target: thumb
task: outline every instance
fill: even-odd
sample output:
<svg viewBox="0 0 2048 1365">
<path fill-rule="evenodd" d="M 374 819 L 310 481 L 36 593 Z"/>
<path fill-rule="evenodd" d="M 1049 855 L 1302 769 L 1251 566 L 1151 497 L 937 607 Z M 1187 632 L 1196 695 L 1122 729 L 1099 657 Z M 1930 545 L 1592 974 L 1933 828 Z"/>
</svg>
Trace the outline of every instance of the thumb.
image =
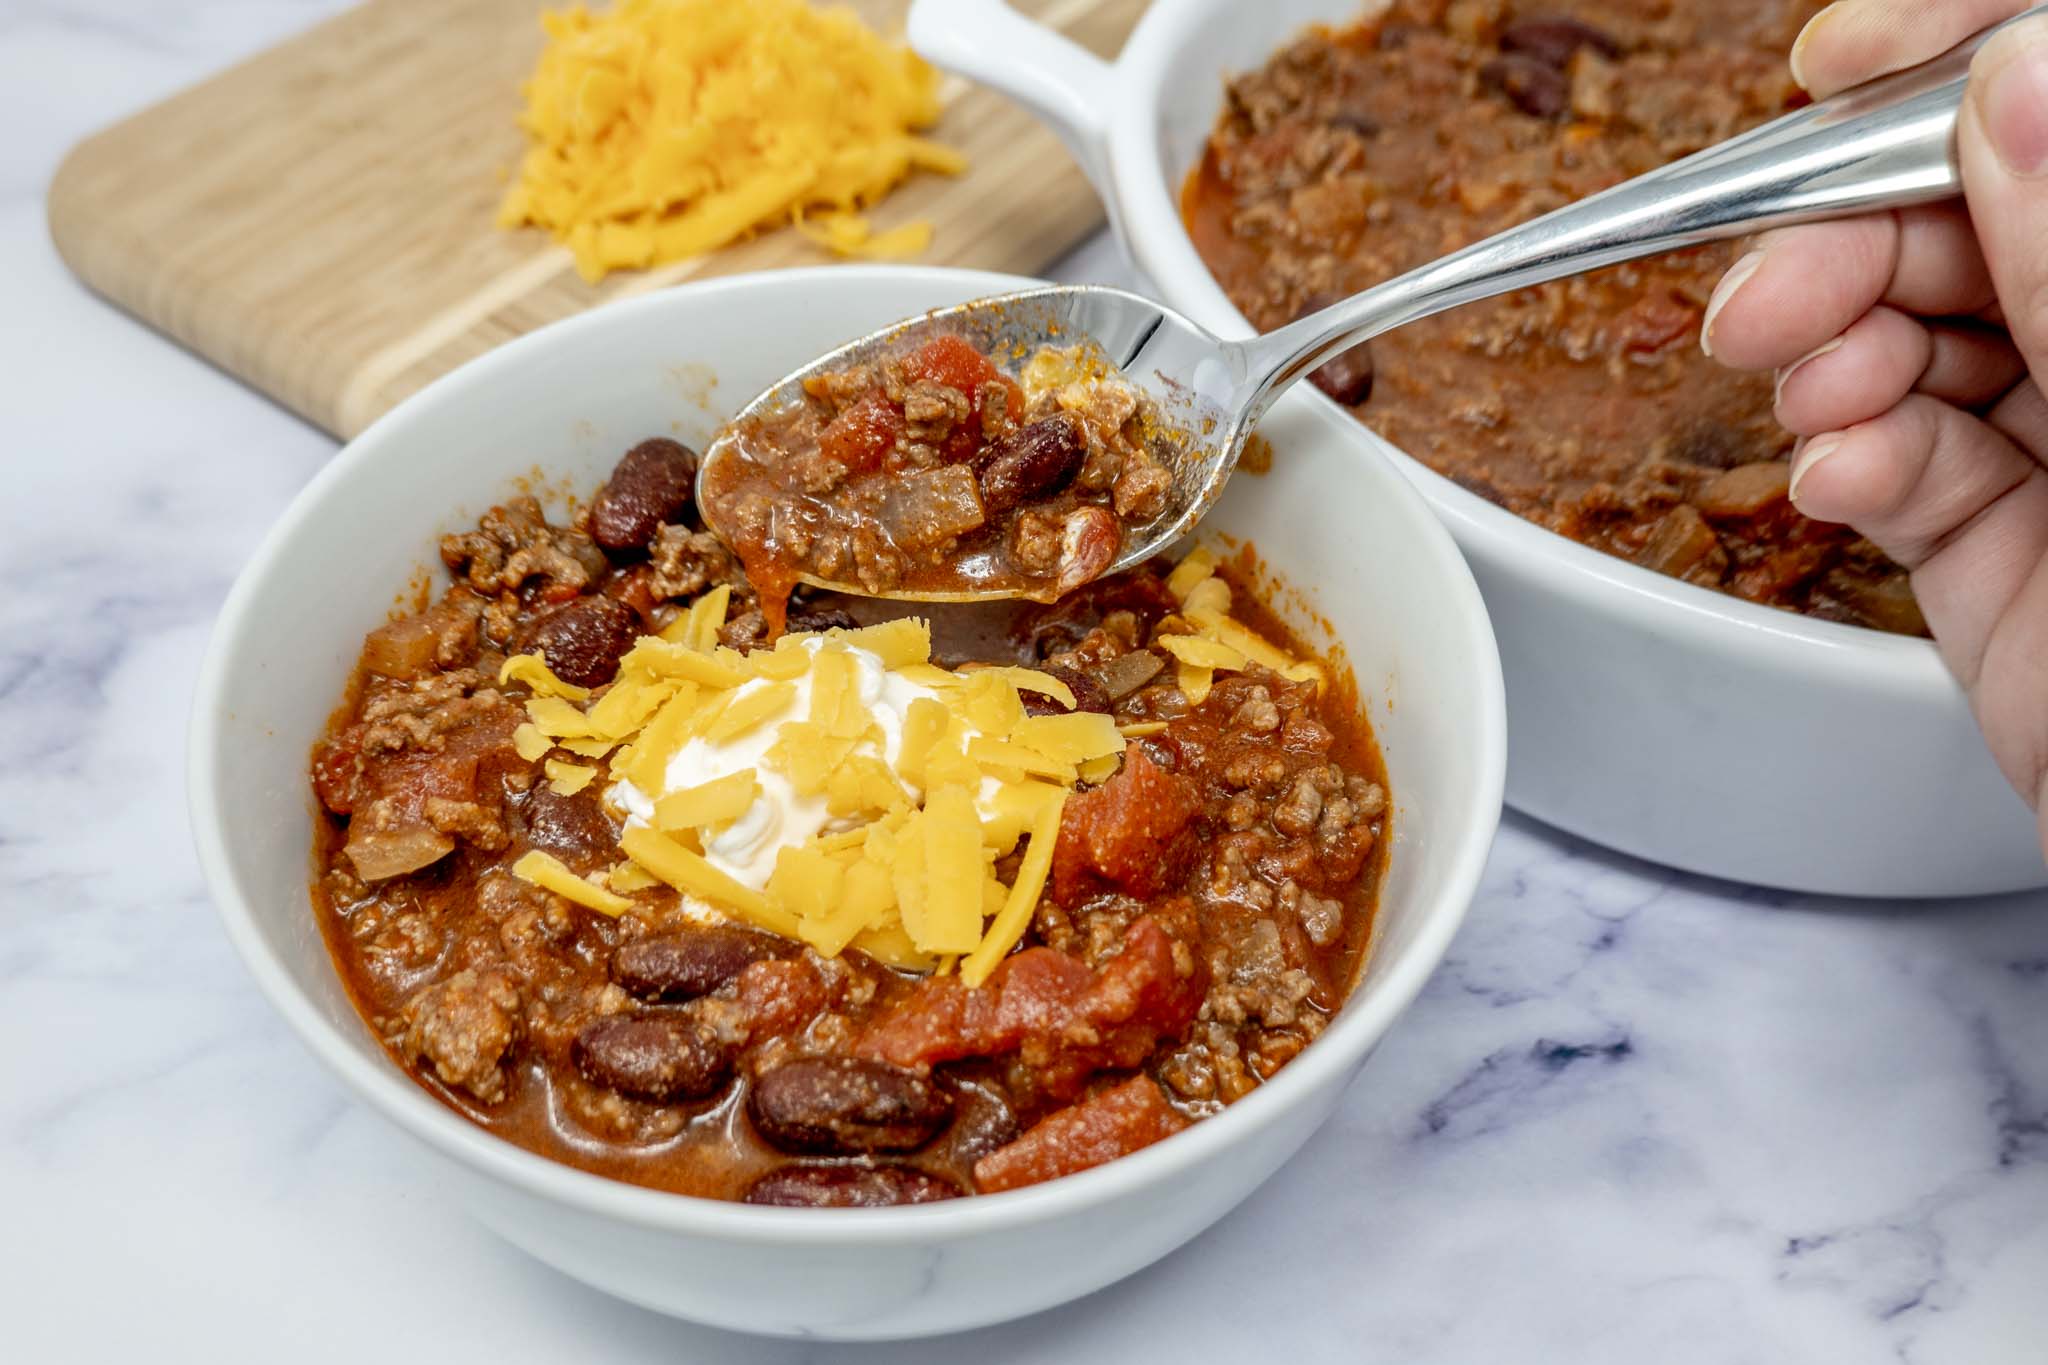
<svg viewBox="0 0 2048 1365">
<path fill-rule="evenodd" d="M 2048 389 L 2048 16 L 2018 22 L 1996 33 L 1977 55 L 1957 130 L 1966 198 L 2007 326 L 2038 383 Z"/>
</svg>

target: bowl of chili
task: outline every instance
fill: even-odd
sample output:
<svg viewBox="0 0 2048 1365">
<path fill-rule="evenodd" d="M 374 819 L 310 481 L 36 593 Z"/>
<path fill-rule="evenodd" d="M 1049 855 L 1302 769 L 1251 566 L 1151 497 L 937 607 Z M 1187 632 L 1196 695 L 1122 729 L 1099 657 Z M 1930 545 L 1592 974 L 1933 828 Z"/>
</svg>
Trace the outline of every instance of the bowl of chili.
<svg viewBox="0 0 2048 1365">
<path fill-rule="evenodd" d="M 1070 1174 L 1026 1151 L 985 1166 L 918 1146 L 979 1083 L 909 1055 L 931 1033 L 901 1011 L 864 1057 L 787 1056 L 786 1038 L 763 1041 L 717 1099 L 645 1048 L 649 1036 L 712 1019 L 758 1029 L 749 986 L 813 971 L 872 978 L 860 998 L 912 1005 L 953 988 L 915 959 L 881 972 L 903 944 L 881 935 L 851 967 L 832 968 L 810 942 L 762 947 L 760 931 L 720 931 L 738 966 L 698 1000 L 672 950 L 692 925 L 618 938 L 607 895 L 667 913 L 678 898 L 578 864 L 576 749 L 553 747 L 541 778 L 503 782 L 496 813 L 474 809 L 481 773 L 502 779 L 522 716 L 556 717 L 542 747 L 563 745 L 600 714 L 604 622 L 651 606 L 631 489 L 660 489 L 668 442 L 702 449 L 724 410 L 806 357 L 903 315 L 1028 284 L 1008 277 L 906 267 L 848 267 L 719 280 L 613 306 L 513 341 L 420 392 L 352 442 L 296 499 L 230 591 L 201 674 L 191 734 L 190 802 L 201 861 L 230 938 L 279 1013 L 356 1097 L 411 1136 L 440 1182 L 479 1220 L 548 1264 L 624 1299 L 693 1320 L 762 1333 L 872 1340 L 956 1330 L 1026 1314 L 1087 1293 L 1166 1254 L 1246 1197 L 1308 1139 L 1441 958 L 1471 899 L 1497 820 L 1506 747 L 1498 659 L 1477 589 L 1444 530 L 1387 462 L 1357 462 L 1337 415 L 1292 398 L 1268 417 L 1272 471 L 1240 479 L 1215 512 L 1213 545 L 1254 547 L 1232 562 L 1256 631 L 1315 652 L 1368 720 L 1385 786 L 1351 773 L 1319 798 L 1373 824 L 1375 906 L 1355 973 L 1304 1047 L 1194 1123 L 1176 1116 L 1160 1140 Z M 671 614 L 645 616 L 640 658 L 674 662 L 697 640 L 700 680 L 757 657 L 699 632 L 752 630 L 732 583 L 676 590 Z M 1224 659 L 1193 627 L 1231 597 L 1200 560 L 1172 591 L 1192 658 Z M 792 622 L 790 655 L 889 649 L 851 620 L 816 612 Z M 818 1116 L 809 1101 L 855 1072 L 899 1086 L 874 1113 Z M 1258 696 L 1241 681 L 1242 700 L 1203 742 L 1276 728 L 1297 749 L 1329 744 L 1309 725 L 1264 726 Z M 1097 1099 L 1143 1084 L 1153 1111 L 1177 1096 L 1162 1053 L 1134 1071 L 1091 1073 Z M 582 1145 L 553 1147 L 499 1107 L 542 1094 L 536 1113 Z M 1169 705 L 1153 719 L 1116 718 L 1142 747 L 1192 714 Z M 1129 878 L 1151 870 L 1081 861 L 1055 876 Z M 1123 930 L 1125 950 L 1184 931 L 1142 919 Z M 1134 747 L 1120 761 L 1157 795 L 1166 779 Z M 659 1174 L 660 1154 L 689 1150 L 691 1175 Z M 721 1145 L 707 1129 L 726 1120 L 754 1137 Z M 1059 692 L 1023 667 L 989 676 Z M 1307 682 L 1272 699 L 1301 706 L 1319 684 Z M 862 1208 L 878 1179 L 904 1196 Z M 389 779 L 424 775 L 412 805 Z M 423 596 L 422 565 L 446 580 Z M 647 1121 L 625 1139 L 601 1128 Z"/>
</svg>

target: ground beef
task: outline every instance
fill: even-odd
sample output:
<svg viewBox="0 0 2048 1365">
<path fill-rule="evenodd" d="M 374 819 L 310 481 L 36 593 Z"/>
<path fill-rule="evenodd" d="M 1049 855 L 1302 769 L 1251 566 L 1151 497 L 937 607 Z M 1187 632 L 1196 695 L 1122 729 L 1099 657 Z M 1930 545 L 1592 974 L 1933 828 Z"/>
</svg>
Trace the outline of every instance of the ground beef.
<svg viewBox="0 0 2048 1365">
<path fill-rule="evenodd" d="M 946 440 L 958 425 L 967 420 L 974 407 L 973 399 L 958 389 L 929 381 L 918 381 L 908 386 L 903 393 L 903 413 L 906 425 L 905 434 L 908 440 L 935 447 Z"/>
<path fill-rule="evenodd" d="M 1112 505 L 1119 516 L 1138 522 L 1148 521 L 1163 511 L 1172 488 L 1172 476 L 1150 453 L 1139 451 L 1132 455 L 1115 481 L 1112 492 Z"/>
<path fill-rule="evenodd" d="M 434 675 L 406 685 L 372 687 L 359 712 L 363 728 L 360 747 L 368 755 L 414 751 L 437 751 L 445 747 L 448 735 L 476 722 L 512 714 L 513 704 L 482 675 L 468 668 Z"/>
<path fill-rule="evenodd" d="M 520 995 L 509 973 L 464 971 L 419 991 L 404 1007 L 405 1030 L 397 1046 L 409 1062 L 427 1061 L 441 1081 L 489 1104 L 505 1099 L 508 1079 L 501 1063 L 520 1036 Z"/>
<path fill-rule="evenodd" d="M 712 587 L 724 584 L 745 584 L 737 560 L 716 534 L 706 531 L 691 531 L 681 526 L 664 526 L 657 534 L 650 550 L 650 563 L 654 571 L 648 587 L 657 599 L 677 599 L 695 597 Z"/>
<path fill-rule="evenodd" d="M 524 496 L 489 510 L 474 531 L 445 535 L 440 546 L 441 559 L 473 589 L 487 595 L 519 591 L 535 580 L 551 593 L 573 595 L 589 586 L 608 565 L 603 552 L 587 534 L 574 528 L 549 526 L 536 499 Z"/>
</svg>

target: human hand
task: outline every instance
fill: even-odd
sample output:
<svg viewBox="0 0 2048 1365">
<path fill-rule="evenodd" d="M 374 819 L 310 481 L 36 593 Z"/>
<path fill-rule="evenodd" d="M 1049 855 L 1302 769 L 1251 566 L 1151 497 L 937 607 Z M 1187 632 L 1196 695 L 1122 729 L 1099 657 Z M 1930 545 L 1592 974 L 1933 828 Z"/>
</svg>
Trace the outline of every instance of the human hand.
<svg viewBox="0 0 2048 1365">
<path fill-rule="evenodd" d="M 1816 520 L 1849 523 L 1911 570 L 1915 593 L 1945 659 L 1967 690 L 1978 721 L 2004 774 L 2036 810 L 2048 851 L 2048 399 L 2048 32 L 2048 16 L 2002 30 L 1976 56 L 1958 130 L 1966 201 L 1768 233 L 1725 276 L 1705 314 L 1702 345 L 1734 369 L 1777 371 L 1777 418 L 1802 441 L 1793 456 L 1792 501 Z M 1840 0 L 1815 17 L 1792 50 L 1793 74 L 1816 97 L 1927 60 L 1982 28 L 2027 8 L 2026 0 Z"/>
</svg>

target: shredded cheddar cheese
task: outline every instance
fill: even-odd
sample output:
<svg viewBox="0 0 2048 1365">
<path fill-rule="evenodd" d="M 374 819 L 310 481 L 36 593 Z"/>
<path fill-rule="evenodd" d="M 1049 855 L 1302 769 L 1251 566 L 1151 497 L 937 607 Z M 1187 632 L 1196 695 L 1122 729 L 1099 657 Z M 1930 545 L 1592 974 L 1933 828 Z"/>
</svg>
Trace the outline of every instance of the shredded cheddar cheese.
<svg viewBox="0 0 2048 1365">
<path fill-rule="evenodd" d="M 591 689 L 563 682 L 548 667 L 540 654 L 521 654 L 506 659 L 500 669 L 498 680 L 501 684 L 516 682 L 525 683 L 536 696 L 555 697 L 576 701 L 588 699 Z"/>
<path fill-rule="evenodd" d="M 517 726 L 512 734 L 515 750 L 522 759 L 529 763 L 538 761 L 554 747 L 552 741 L 534 723 L 528 722 Z"/>
<path fill-rule="evenodd" d="M 1206 696 L 1217 671 L 1240 671 L 1252 663 L 1270 670 L 1294 682 L 1313 682 L 1320 690 L 1328 681 L 1322 667 L 1311 660 L 1298 660 L 1227 614 L 1232 600 L 1228 584 L 1216 576 L 1217 557 L 1205 547 L 1199 547 L 1188 554 L 1169 575 L 1166 586 L 1182 606 L 1179 618 L 1189 629 L 1164 636 L 1153 642 L 1175 658 L 1177 680 L 1190 704 L 1199 704 Z"/>
<path fill-rule="evenodd" d="M 578 876 L 555 857 L 535 849 L 525 854 L 514 865 L 512 875 L 585 907 L 615 918 L 629 908 L 632 903 L 623 896 Z"/>
<path fill-rule="evenodd" d="M 554 792 L 558 795 L 566 797 L 575 795 L 587 787 L 597 774 L 597 770 L 586 765 L 574 764 L 552 758 L 545 761 L 544 771 Z"/>
<path fill-rule="evenodd" d="M 1185 605 L 1196 587 L 1212 578 L 1218 561 L 1214 552 L 1207 547 L 1197 546 L 1169 574 L 1166 585 L 1170 593 Z"/>
<path fill-rule="evenodd" d="M 787 634 L 774 647 L 743 654 L 717 643 L 731 594 L 703 596 L 658 636 L 644 636 L 625 654 L 613 681 L 576 699 L 535 655 L 508 660 L 503 676 L 530 691 L 515 742 L 562 795 L 596 782 L 601 769 L 552 756 L 557 748 L 610 766 L 605 798 L 628 820 L 619 844 L 625 860 L 587 879 L 540 853 L 521 860 L 516 875 L 605 914 L 624 913 L 633 893 L 668 886 L 704 915 L 737 919 L 833 955 L 855 948 L 902 970 L 956 971 L 968 986 L 980 985 L 1021 939 L 1045 889 L 1069 790 L 1115 776 L 1130 740 L 1163 733 L 1166 721 L 1127 722 L 1089 711 L 1031 715 L 1024 691 L 1073 702 L 1072 689 L 1053 675 L 1018 667 L 937 668 L 928 622 L 908 618 L 863 628 Z M 1227 615 L 1231 595 L 1211 552 L 1197 549 L 1167 581 L 1180 606 L 1151 644 L 1171 658 L 1188 704 L 1201 705 L 1219 674 L 1258 667 L 1321 686 L 1323 673 Z"/>
<path fill-rule="evenodd" d="M 913 222 L 876 234 L 861 213 L 917 170 L 958 175 L 966 166 L 959 153 L 916 134 L 938 120 L 937 74 L 904 45 L 885 42 L 843 4 L 814 5 L 805 0 L 622 0 L 601 15 L 578 5 L 542 16 L 548 42 L 525 89 L 529 150 L 499 213 L 501 225 L 545 227 L 572 250 L 580 273 L 593 282 L 616 268 L 642 268 L 710 251 L 760 228 L 793 223 L 810 239 L 838 255 L 891 259 L 915 255 L 931 240 L 930 223 Z"/>
</svg>

